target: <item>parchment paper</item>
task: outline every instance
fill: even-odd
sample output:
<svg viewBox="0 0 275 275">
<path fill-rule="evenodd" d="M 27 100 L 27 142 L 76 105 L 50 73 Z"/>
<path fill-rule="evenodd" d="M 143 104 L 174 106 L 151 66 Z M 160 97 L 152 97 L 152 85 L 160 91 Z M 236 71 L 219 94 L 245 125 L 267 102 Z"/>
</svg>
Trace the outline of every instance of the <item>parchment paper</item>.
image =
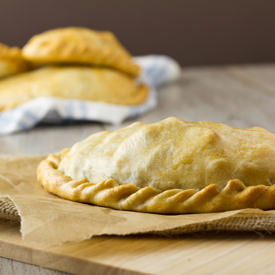
<svg viewBox="0 0 275 275">
<path fill-rule="evenodd" d="M 40 160 L 45 157 L 40 156 L 35 157 L 18 157 L 14 158 L 0 157 L 0 218 L 6 218 L 20 221 L 22 238 L 29 241 L 39 242 L 51 245 L 56 245 L 68 241 L 79 241 L 100 235 L 123 235 L 141 233 L 148 233 L 169 235 L 203 231 L 217 230 L 250 231 L 264 231 L 275 232 L 275 210 L 269 211 L 264 211 L 257 209 L 247 209 L 217 213 L 203 214 L 165 215 L 151 214 L 117 210 L 69 201 L 47 193 L 36 181 L 36 168 Z"/>
</svg>

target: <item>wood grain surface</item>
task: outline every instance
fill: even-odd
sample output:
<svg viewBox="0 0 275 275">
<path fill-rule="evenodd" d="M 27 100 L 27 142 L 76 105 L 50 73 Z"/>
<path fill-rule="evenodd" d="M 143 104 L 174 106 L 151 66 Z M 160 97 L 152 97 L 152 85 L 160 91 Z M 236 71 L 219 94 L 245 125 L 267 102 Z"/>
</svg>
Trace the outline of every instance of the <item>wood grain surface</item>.
<svg viewBox="0 0 275 275">
<path fill-rule="evenodd" d="M 0 224 L 0 230 L 1 256 L 21 261 L 75 274 L 194 274 L 260 274 L 264 269 L 264 274 L 274 274 L 275 235 L 257 235 L 253 233 L 202 233 L 170 238 L 145 235 L 124 237 L 95 237 L 89 240 L 78 243 L 69 243 L 62 246 L 46 248 L 37 244 L 27 243 L 21 240 L 18 225 L 2 220 Z M 59 274 L 54 272 L 39 270 L 42 274 Z M 28 271 L 25 265 L 20 271 Z"/>
<path fill-rule="evenodd" d="M 79 243 L 67 244 L 60 247 L 43 248 L 36 244 L 26 243 L 20 239 L 18 225 L 0 221 L 0 256 L 53 269 L 52 270 L 21 263 L 3 258 L 0 259 L 0 274 L 65 274 L 54 270 L 78 274 L 137 274 L 141 273 L 160 274 L 262 274 L 274 274 L 275 266 L 274 258 L 275 248 L 275 235 L 258 235 L 250 233 L 209 233 L 182 236 L 177 238 L 172 238 L 145 236 L 121 237 L 100 237 Z M 233 126 L 240 127 L 262 126 L 275 133 L 275 65 L 263 65 L 261 66 L 233 66 L 192 69 L 184 69 L 181 79 L 159 89 L 159 104 L 156 109 L 138 119 L 144 122 L 153 122 L 169 116 L 176 116 L 188 120 L 209 120 L 226 123 Z M 81 123 L 59 126 L 40 126 L 31 131 L 7 136 L 0 137 L 0 154 L 21 155 L 43 154 L 56 151 L 69 146 L 94 132 L 104 129 L 117 129 L 134 121 L 128 121 L 119 126 L 90 123 Z"/>
</svg>

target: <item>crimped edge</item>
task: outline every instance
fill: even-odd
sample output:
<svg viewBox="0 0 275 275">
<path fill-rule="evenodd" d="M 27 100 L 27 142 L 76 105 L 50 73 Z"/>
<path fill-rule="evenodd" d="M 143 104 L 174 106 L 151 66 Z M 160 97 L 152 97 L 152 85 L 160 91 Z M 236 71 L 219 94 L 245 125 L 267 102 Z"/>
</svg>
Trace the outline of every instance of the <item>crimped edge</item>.
<svg viewBox="0 0 275 275">
<path fill-rule="evenodd" d="M 112 99 L 108 100 L 108 99 L 100 101 L 100 102 L 118 105 L 127 105 L 125 106 L 139 105 L 144 103 L 148 97 L 149 91 L 149 89 L 147 85 L 142 83 L 143 84 L 137 84 L 136 91 L 136 93 L 130 97 L 130 96 L 126 99 Z M 96 102 L 95 100 L 94 102 Z"/>
<path fill-rule="evenodd" d="M 222 190 L 218 190 L 217 184 L 211 184 L 200 190 L 188 189 L 173 189 L 161 191 L 149 186 L 141 188 L 131 184 L 120 185 L 116 180 L 110 178 L 98 183 L 92 183 L 84 178 L 74 180 L 58 169 L 59 164 L 63 156 L 69 152 L 71 148 L 67 148 L 56 155 L 52 154 L 40 163 L 37 170 L 37 178 L 39 183 L 49 192 L 69 200 L 85 203 L 89 203 L 100 206 L 108 207 L 120 210 L 129 210 L 134 211 L 167 214 L 199 213 L 216 212 L 248 208 L 259 208 L 264 210 L 275 209 L 275 185 L 269 186 L 262 185 L 250 186 L 245 186 L 241 180 L 237 179 L 229 180 L 226 186 Z"/>
</svg>

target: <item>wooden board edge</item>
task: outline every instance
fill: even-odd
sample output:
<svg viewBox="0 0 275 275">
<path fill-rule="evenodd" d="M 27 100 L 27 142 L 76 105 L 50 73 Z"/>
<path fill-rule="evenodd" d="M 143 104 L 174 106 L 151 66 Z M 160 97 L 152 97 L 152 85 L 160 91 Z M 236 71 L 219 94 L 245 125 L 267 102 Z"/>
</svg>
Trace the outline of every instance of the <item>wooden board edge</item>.
<svg viewBox="0 0 275 275">
<path fill-rule="evenodd" d="M 26 246 L 13 244 L 5 241 L 0 241 L 0 256 L 6 258 L 33 265 L 40 266 L 50 269 L 75 274 L 87 275 L 92 273 L 97 274 L 104 274 L 135 275 L 146 274 L 132 270 L 109 265 L 90 261 L 86 261 L 81 259 L 55 253 L 48 251 L 44 251 L 37 249 L 31 248 Z"/>
</svg>

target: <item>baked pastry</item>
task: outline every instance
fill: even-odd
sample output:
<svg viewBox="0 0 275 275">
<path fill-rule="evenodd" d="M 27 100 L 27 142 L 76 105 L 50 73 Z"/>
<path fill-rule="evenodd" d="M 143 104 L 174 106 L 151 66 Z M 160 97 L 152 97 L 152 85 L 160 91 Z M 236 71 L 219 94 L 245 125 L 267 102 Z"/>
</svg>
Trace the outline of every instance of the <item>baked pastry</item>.
<svg viewBox="0 0 275 275">
<path fill-rule="evenodd" d="M 114 68 L 135 76 L 139 74 L 140 69 L 138 65 L 134 63 L 130 55 L 111 32 L 103 31 L 96 31 L 85 28 L 75 27 L 70 27 L 64 28 L 50 30 L 32 37 L 22 49 L 23 55 L 27 60 L 37 63 L 70 63 L 87 64 L 99 66 L 105 66 Z"/>
<path fill-rule="evenodd" d="M 27 102 L 32 99 L 39 97 L 54 97 L 102 102 L 125 105 L 141 104 L 146 98 L 149 91 L 145 85 L 138 85 L 132 78 L 125 74 L 111 69 L 84 67 L 79 66 L 71 67 L 70 66 L 58 67 L 46 67 L 18 75 L 11 78 L 5 79 L 0 82 L 0 111 L 5 111 Z"/>
<path fill-rule="evenodd" d="M 1 43 L 0 44 L 0 78 L 4 77 L 18 73 L 25 71 L 28 69 L 28 65 L 26 61 L 22 58 L 20 49 L 16 47 L 9 47 Z"/>
<path fill-rule="evenodd" d="M 135 123 L 123 129 L 114 132 L 106 131 L 95 134 L 56 155 L 51 155 L 39 165 L 37 173 L 39 183 L 48 191 L 66 199 L 119 209 L 158 213 L 193 213 L 223 211 L 250 207 L 265 209 L 275 209 L 275 135 L 261 128 L 239 129 L 212 122 L 188 122 L 173 117 L 153 124 Z"/>
</svg>

